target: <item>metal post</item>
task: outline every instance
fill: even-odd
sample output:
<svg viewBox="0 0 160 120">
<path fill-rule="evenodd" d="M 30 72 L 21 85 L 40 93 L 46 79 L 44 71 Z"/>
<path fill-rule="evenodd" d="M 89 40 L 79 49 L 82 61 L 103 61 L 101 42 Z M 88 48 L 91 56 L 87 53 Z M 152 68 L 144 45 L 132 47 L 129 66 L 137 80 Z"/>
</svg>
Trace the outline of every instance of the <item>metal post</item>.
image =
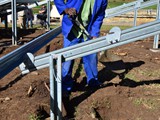
<svg viewBox="0 0 160 120">
<path fill-rule="evenodd" d="M 7 13 L 5 16 L 5 29 L 8 29 L 8 22 Z"/>
<path fill-rule="evenodd" d="M 56 116 L 56 110 L 55 110 L 57 106 L 56 103 L 56 86 L 55 88 L 56 83 L 54 82 L 56 82 L 55 77 L 55 66 L 54 68 L 55 64 L 55 58 L 54 60 L 52 54 L 49 58 L 49 63 L 50 77 L 50 120 L 55 120 Z"/>
<path fill-rule="evenodd" d="M 158 49 L 159 35 L 159 34 L 155 35 L 154 38 L 153 49 Z M 160 0 L 157 0 L 158 4 L 157 2 L 157 14 L 156 19 L 159 20 L 160 18 Z"/>
<path fill-rule="evenodd" d="M 55 116 L 54 117 L 55 110 L 54 109 L 55 107 L 54 103 L 55 105 L 55 100 L 54 95 L 55 91 L 54 90 L 54 83 L 55 79 L 54 81 L 55 76 L 54 78 L 55 73 L 54 68 L 54 63 L 52 55 L 51 55 L 49 59 L 49 63 L 50 75 L 50 120 L 54 120 Z"/>
<path fill-rule="evenodd" d="M 17 18 L 16 5 L 16 0 L 12 0 L 11 4 L 12 12 L 12 45 L 17 45 Z"/>
<path fill-rule="evenodd" d="M 58 109 L 57 114 L 58 112 L 57 120 L 62 120 L 62 73 L 61 75 L 62 67 L 62 56 L 60 55 L 58 55 L 57 64 L 57 100 L 58 104 L 57 108 L 58 106 L 57 111 Z"/>
<path fill-rule="evenodd" d="M 136 26 L 137 22 L 137 14 L 138 10 L 139 9 L 135 8 L 134 15 L 134 26 Z"/>
<path fill-rule="evenodd" d="M 138 0 L 135 5 L 134 16 L 134 26 L 138 25 L 137 24 L 137 19 L 138 9 L 140 8 L 141 4 L 142 1 L 143 3 L 143 0 Z"/>
<path fill-rule="evenodd" d="M 47 0 L 47 30 L 50 30 L 50 0 Z"/>
</svg>

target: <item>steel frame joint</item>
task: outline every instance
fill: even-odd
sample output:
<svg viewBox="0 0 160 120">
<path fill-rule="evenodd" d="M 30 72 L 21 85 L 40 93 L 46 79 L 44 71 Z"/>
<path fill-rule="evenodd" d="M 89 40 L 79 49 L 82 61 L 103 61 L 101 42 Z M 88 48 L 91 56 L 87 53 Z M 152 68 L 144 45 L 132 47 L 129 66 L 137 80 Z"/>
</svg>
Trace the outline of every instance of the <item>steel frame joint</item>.
<svg viewBox="0 0 160 120">
<path fill-rule="evenodd" d="M 109 32 L 107 36 L 106 37 L 107 42 L 111 44 L 112 44 L 116 43 L 120 41 L 121 31 L 122 30 L 118 27 L 113 27 Z"/>
</svg>

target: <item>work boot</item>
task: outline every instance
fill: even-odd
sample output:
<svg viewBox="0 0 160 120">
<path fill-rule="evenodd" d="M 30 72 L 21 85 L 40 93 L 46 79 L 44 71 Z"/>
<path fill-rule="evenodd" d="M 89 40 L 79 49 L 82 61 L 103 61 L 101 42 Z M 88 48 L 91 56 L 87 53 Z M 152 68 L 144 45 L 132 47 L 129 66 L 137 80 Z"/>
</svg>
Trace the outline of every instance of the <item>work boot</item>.
<svg viewBox="0 0 160 120">
<path fill-rule="evenodd" d="M 125 64 L 120 56 L 116 55 L 112 52 L 109 50 L 105 50 L 107 51 L 102 51 L 100 54 L 99 62 L 100 62 L 104 65 L 105 65 L 107 69 L 111 70 L 111 71 L 116 73 L 119 74 L 125 72 L 126 68 L 125 70 Z"/>
</svg>

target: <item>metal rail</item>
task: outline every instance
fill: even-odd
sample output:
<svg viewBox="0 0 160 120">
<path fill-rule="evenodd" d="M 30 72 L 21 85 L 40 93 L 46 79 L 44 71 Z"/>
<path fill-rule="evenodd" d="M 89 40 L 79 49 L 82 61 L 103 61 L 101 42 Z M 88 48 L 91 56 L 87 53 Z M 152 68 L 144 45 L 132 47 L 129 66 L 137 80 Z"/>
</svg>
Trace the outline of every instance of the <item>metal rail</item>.
<svg viewBox="0 0 160 120">
<path fill-rule="evenodd" d="M 89 41 L 73 46 L 65 48 L 51 52 L 34 57 L 33 63 L 31 64 L 34 64 L 34 68 L 27 65 L 28 66 L 22 65 L 21 66 L 22 75 L 23 74 L 29 73 L 31 71 L 36 69 L 36 70 L 44 68 L 49 67 L 49 56 L 52 54 L 61 54 L 65 59 L 66 60 L 70 60 L 74 58 L 81 57 L 84 55 L 82 54 L 90 54 L 108 49 L 124 44 L 138 40 L 143 39 L 147 37 L 153 36 L 160 33 L 160 20 L 159 20 L 152 22 L 148 23 L 135 27 L 125 30 L 123 30 L 121 34 L 120 41 L 113 44 L 114 43 L 108 42 L 116 39 L 114 35 L 112 38 L 109 37 L 113 35 L 111 34 L 110 36 L 110 34 L 106 36 L 100 37 L 96 39 L 93 41 Z M 27 66 L 29 67 L 27 69 Z M 70 53 L 70 58 L 69 56 Z"/>
<path fill-rule="evenodd" d="M 56 27 L 58 28 L 53 29 L 39 37 L 34 39 L 34 40 L 22 46 L 6 55 L 0 58 L 0 78 L 4 77 L 6 75 L 16 67 L 20 64 L 26 59 L 26 55 L 28 52 L 32 53 L 32 54 L 36 52 L 45 45 L 58 35 L 61 33 L 61 27 Z"/>
<path fill-rule="evenodd" d="M 129 12 L 134 11 L 134 17 L 133 26 L 136 26 L 137 22 L 136 21 L 138 13 L 138 10 L 144 8 L 155 5 L 157 5 L 157 14 L 156 19 L 160 19 L 160 8 L 159 3 L 160 5 L 160 0 L 152 0 L 144 2 L 142 1 L 144 0 L 137 0 L 137 1 L 125 4 L 122 5 L 114 8 L 108 9 L 104 12 L 106 13 L 105 16 L 107 18 L 109 18 L 121 15 L 122 14 Z M 159 36 L 158 34 L 154 36 L 153 49 L 160 51 L 158 49 L 159 40 Z"/>
<path fill-rule="evenodd" d="M 20 64 L 20 68 L 22 72 L 22 74 L 25 74 L 30 72 L 36 70 L 48 67 L 50 68 L 50 82 L 51 110 L 51 120 L 54 120 L 54 116 L 55 117 L 59 120 L 63 119 L 62 118 L 62 89 L 61 66 L 62 62 L 75 59 L 81 57 L 94 53 L 113 48 L 122 45 L 130 43 L 138 40 L 142 40 L 145 38 L 156 35 L 160 33 L 160 20 L 156 20 L 156 21 L 148 23 L 122 31 L 117 27 L 111 29 L 108 35 L 101 37 L 91 41 L 87 41 L 83 43 L 51 52 L 41 55 L 34 57 L 34 55 L 33 54 L 55 37 L 59 34 L 61 33 L 61 27 L 55 29 L 50 31 L 42 36 L 37 38 L 36 39 L 21 47 L 1 58 L 0 59 L 0 78 L 4 77 L 7 74 L 16 67 Z M 55 63 L 57 64 L 55 67 Z M 56 86 L 56 88 L 53 87 Z M 56 71 L 55 69 L 56 66 Z"/>
<path fill-rule="evenodd" d="M 62 78 L 61 76 L 62 70 L 61 66 L 64 61 L 74 60 L 74 59 L 98 52 L 116 47 L 122 45 L 126 44 L 139 40 L 143 40 L 143 39 L 160 33 L 160 20 L 159 20 L 152 22 L 148 23 L 122 31 L 117 27 L 111 29 L 108 35 L 101 37 L 91 41 L 87 41 L 76 45 L 65 48 L 51 52 L 41 55 L 35 57 L 30 52 L 28 55 L 28 60 L 21 64 L 20 67 L 22 74 L 25 74 L 31 72 L 31 71 L 49 67 L 50 73 L 50 93 L 51 105 L 50 116 L 51 120 L 55 120 L 55 116 L 57 120 L 61 120 L 62 118 Z"/>
<path fill-rule="evenodd" d="M 137 0 L 137 1 L 121 5 L 121 6 L 116 7 L 109 9 L 108 9 L 104 12 L 106 13 L 105 17 L 108 18 L 114 17 L 125 13 L 133 11 L 144 8 L 155 5 L 157 4 L 157 0 L 152 0 L 145 2 L 142 1 L 144 0 Z"/>
</svg>

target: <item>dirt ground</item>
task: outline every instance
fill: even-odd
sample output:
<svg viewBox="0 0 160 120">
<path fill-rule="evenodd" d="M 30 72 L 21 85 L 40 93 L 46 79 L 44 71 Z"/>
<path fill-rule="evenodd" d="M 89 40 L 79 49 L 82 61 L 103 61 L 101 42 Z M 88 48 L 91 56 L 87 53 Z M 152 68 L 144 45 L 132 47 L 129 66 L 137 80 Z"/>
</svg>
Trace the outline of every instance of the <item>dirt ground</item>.
<svg viewBox="0 0 160 120">
<path fill-rule="evenodd" d="M 150 50 L 153 45 L 153 37 L 142 40 L 121 46 L 109 50 L 113 53 L 120 56 L 125 64 L 126 70 L 124 73 L 120 74 L 115 73 L 112 69 L 117 64 L 116 62 L 108 61 L 104 63 L 99 62 L 98 66 L 99 72 L 99 80 L 106 85 L 103 88 L 94 90 L 95 91 L 90 92 L 86 85 L 86 77 L 80 59 L 76 59 L 73 76 L 75 80 L 75 88 L 71 95 L 69 102 L 70 104 L 69 108 L 65 109 L 63 113 L 65 117 L 66 112 L 70 113 L 75 117 L 72 119 L 79 120 L 160 120 L 160 62 L 160 52 L 153 52 Z M 44 120 L 50 116 L 50 97 L 48 88 L 49 84 L 49 72 L 48 68 L 42 69 L 22 76 L 18 67 L 11 72 L 0 80 L 0 120 Z M 0 45 L 0 57 L 8 53 L 13 50 L 38 36 L 47 31 L 43 30 L 34 29 L 36 30 L 28 30 L 26 31 L 18 30 L 20 41 L 18 46 L 11 46 L 10 31 L 1 32 Z M 36 53 L 36 55 L 46 53 L 46 51 L 52 51 L 61 48 L 62 44 L 62 35 L 60 35 L 51 42 Z M 33 89 L 32 93 L 28 94 L 29 88 Z M 102 31 L 103 34 L 106 31 Z"/>
</svg>

